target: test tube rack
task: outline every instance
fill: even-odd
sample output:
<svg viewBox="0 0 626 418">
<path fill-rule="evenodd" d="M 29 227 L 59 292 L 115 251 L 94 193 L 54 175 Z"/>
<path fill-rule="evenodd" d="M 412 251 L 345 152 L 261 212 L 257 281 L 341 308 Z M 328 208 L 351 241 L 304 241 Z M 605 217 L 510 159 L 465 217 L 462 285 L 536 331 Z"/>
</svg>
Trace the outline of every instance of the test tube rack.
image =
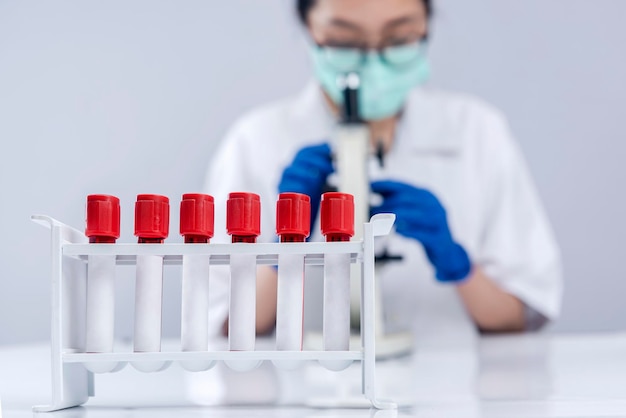
<svg viewBox="0 0 626 418">
<path fill-rule="evenodd" d="M 331 369 L 340 370 L 355 361 L 361 362 L 362 395 L 377 409 L 396 409 L 395 403 L 378 399 L 375 392 L 375 300 L 374 237 L 388 235 L 395 220 L 394 214 L 377 214 L 363 225 L 363 237 L 360 241 L 340 242 L 262 243 L 250 245 L 216 244 L 189 244 L 168 243 L 153 245 L 123 243 L 90 245 L 82 232 L 46 215 L 32 215 L 31 220 L 51 229 L 51 358 L 52 398 L 50 405 L 32 407 L 35 412 L 51 412 L 84 404 L 94 393 L 94 370 L 100 362 L 109 371 L 113 363 L 117 365 L 113 371 L 119 370 L 129 363 L 144 362 L 163 362 L 168 365 L 174 362 L 224 362 L 232 368 L 248 369 L 266 361 L 272 361 L 275 365 L 315 361 Z M 263 351 L 129 352 L 85 353 L 85 320 L 88 255 L 115 255 L 117 265 L 135 265 L 138 255 L 162 255 L 165 265 L 180 265 L 184 255 L 210 255 L 210 265 L 229 265 L 231 254 L 255 254 L 257 265 L 277 265 L 279 254 L 304 254 L 305 265 L 324 265 L 324 254 L 350 253 L 351 263 L 361 264 L 361 318 L 360 349 L 344 351 L 305 350 L 301 351 Z"/>
</svg>

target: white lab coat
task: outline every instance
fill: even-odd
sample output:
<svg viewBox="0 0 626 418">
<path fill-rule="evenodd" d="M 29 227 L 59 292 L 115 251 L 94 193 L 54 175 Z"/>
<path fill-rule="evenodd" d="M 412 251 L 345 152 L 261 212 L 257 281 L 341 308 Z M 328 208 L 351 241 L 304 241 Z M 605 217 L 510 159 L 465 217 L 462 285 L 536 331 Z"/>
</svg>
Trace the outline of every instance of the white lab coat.
<svg viewBox="0 0 626 418">
<path fill-rule="evenodd" d="M 520 150 L 500 112 L 478 99 L 424 87 L 413 89 L 407 100 L 391 151 L 387 154 L 384 167 L 370 173 L 373 178 L 398 180 L 429 190 L 438 197 L 446 209 L 450 228 L 455 239 L 465 248 L 474 264 L 481 266 L 485 273 L 504 289 L 520 298 L 531 310 L 549 319 L 557 317 L 561 306 L 562 280 L 560 256 L 552 231 Z M 278 183 L 283 170 L 302 146 L 332 141 L 335 122 L 316 83 L 312 82 L 299 95 L 260 107 L 239 119 L 221 143 L 209 166 L 205 191 L 216 198 L 215 242 L 229 242 L 225 230 L 225 209 L 228 193 L 236 191 L 258 192 L 262 203 L 262 231 L 259 241 L 275 241 L 275 207 Z M 404 259 L 382 268 L 378 278 L 382 286 L 384 316 L 387 331 L 412 330 L 423 334 L 474 328 L 453 285 L 438 283 L 420 243 L 395 234 L 386 239 L 389 253 L 403 255 Z M 228 272 L 224 268 L 212 271 L 210 322 L 215 333 L 223 323 L 228 311 Z M 311 240 L 323 240 L 318 231 L 314 231 Z"/>
</svg>

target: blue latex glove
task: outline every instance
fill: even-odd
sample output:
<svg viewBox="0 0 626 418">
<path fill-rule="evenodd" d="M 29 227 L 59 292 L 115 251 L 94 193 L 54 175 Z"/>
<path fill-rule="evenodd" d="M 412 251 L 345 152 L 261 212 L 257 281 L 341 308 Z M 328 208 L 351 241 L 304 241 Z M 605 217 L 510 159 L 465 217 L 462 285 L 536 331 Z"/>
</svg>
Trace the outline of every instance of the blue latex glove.
<svg viewBox="0 0 626 418">
<path fill-rule="evenodd" d="M 428 258 L 435 269 L 437 280 L 443 282 L 457 282 L 466 278 L 470 273 L 471 265 L 468 255 L 461 245 L 455 242 L 449 229 L 445 210 L 439 201 L 431 192 L 402 183 L 393 181 L 378 181 L 371 184 L 372 191 L 382 196 L 383 200 L 381 205 L 372 208 L 372 214 L 383 213 L 394 213 L 396 217 L 395 229 L 401 235 L 418 240 L 423 246 Z"/>
<path fill-rule="evenodd" d="M 298 151 L 290 165 L 283 171 L 278 188 L 278 193 L 291 192 L 295 192 L 305 194 L 309 196 L 311 200 L 311 227 L 313 227 L 319 208 L 322 194 L 326 184 L 327 178 L 334 170 L 332 163 L 331 151 L 330 146 L 326 143 L 310 146 L 305 147 Z"/>
</svg>

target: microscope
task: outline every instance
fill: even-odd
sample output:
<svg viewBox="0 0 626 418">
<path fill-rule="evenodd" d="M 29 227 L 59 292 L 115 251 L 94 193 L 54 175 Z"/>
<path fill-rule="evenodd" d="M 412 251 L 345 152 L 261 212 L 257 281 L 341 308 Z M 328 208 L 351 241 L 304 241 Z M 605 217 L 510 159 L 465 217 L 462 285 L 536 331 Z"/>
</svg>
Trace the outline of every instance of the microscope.
<svg viewBox="0 0 626 418">
<path fill-rule="evenodd" d="M 355 235 L 352 240 L 362 240 L 362 225 L 370 220 L 370 180 L 369 169 L 370 161 L 374 156 L 382 168 L 384 164 L 384 152 L 381 142 L 373 148 L 369 129 L 364 120 L 360 117 L 358 99 L 360 84 L 359 73 L 349 71 L 337 80 L 342 91 L 343 101 L 339 122 L 336 128 L 333 140 L 337 185 L 337 191 L 353 194 L 355 204 Z M 412 350 L 414 340 L 411 332 L 389 333 L 385 331 L 384 310 L 380 278 L 380 271 L 384 264 L 401 261 L 402 256 L 389 254 L 384 247 L 376 258 L 376 301 L 375 305 L 376 347 L 376 358 L 381 358 L 406 354 Z M 361 267 L 358 263 L 351 265 L 350 283 L 351 289 L 351 323 L 353 343 L 357 345 L 360 337 L 360 319 Z"/>
</svg>

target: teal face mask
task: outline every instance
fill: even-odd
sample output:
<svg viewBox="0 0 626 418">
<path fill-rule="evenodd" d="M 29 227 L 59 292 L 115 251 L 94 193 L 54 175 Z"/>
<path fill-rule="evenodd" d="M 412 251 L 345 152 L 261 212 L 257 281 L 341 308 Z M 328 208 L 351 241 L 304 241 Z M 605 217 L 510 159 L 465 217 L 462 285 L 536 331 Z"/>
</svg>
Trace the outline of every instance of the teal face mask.
<svg viewBox="0 0 626 418">
<path fill-rule="evenodd" d="M 326 92 L 337 105 L 341 105 L 343 101 L 342 93 L 338 80 L 347 73 L 352 72 L 358 73 L 360 77 L 360 86 L 358 96 L 360 118 L 367 120 L 383 119 L 397 114 L 402 107 L 410 90 L 414 87 L 424 83 L 429 77 L 430 72 L 424 45 L 420 43 L 410 44 L 385 48 L 382 52 L 374 51 L 365 52 L 352 48 L 340 48 L 313 46 L 312 51 L 314 70 L 317 78 Z"/>
</svg>

